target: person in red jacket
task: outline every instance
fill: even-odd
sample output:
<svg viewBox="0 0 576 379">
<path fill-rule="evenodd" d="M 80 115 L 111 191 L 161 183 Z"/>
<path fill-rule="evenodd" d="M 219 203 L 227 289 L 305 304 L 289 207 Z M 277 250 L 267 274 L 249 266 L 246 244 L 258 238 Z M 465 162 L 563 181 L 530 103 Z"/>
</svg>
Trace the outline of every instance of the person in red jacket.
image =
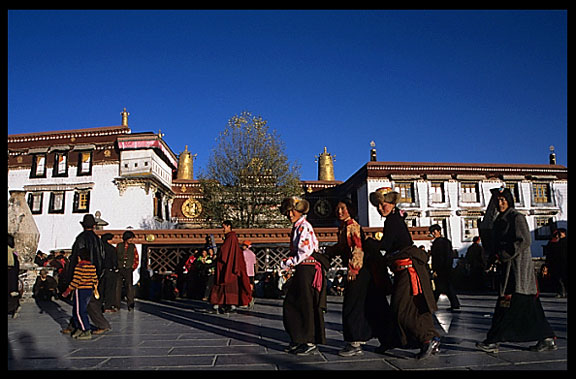
<svg viewBox="0 0 576 379">
<path fill-rule="evenodd" d="M 224 242 L 220 249 L 216 259 L 216 266 L 214 282 L 210 295 L 209 300 L 216 312 L 234 312 L 237 306 L 244 306 L 250 304 L 252 298 L 250 282 L 247 273 L 243 253 L 236 234 L 232 229 L 232 225 L 230 221 L 224 221 L 222 225 L 225 236 Z"/>
</svg>

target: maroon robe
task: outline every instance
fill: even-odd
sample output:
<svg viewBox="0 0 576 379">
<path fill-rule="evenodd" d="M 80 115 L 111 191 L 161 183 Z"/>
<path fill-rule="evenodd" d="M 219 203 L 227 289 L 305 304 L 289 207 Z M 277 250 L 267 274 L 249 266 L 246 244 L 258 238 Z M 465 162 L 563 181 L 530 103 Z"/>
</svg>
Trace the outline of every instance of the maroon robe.
<svg viewBox="0 0 576 379">
<path fill-rule="evenodd" d="M 251 291 L 251 287 L 247 272 L 242 250 L 235 232 L 232 231 L 226 234 L 224 242 L 220 249 L 216 259 L 216 268 L 213 286 L 210 295 L 210 303 L 217 305 L 237 305 L 241 306 L 249 304 L 252 298 Z"/>
</svg>

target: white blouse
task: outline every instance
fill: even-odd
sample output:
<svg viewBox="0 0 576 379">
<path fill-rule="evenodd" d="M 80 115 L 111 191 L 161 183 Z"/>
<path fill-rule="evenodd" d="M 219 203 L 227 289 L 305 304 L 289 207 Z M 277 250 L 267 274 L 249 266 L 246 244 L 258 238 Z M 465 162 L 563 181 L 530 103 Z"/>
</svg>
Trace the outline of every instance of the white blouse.
<svg viewBox="0 0 576 379">
<path fill-rule="evenodd" d="M 306 216 L 304 214 L 299 220 L 295 222 L 292 230 L 290 246 L 291 257 L 281 263 L 281 268 L 285 269 L 291 266 L 296 266 L 309 257 L 316 251 L 319 249 L 319 243 L 311 224 L 306 220 Z"/>
</svg>

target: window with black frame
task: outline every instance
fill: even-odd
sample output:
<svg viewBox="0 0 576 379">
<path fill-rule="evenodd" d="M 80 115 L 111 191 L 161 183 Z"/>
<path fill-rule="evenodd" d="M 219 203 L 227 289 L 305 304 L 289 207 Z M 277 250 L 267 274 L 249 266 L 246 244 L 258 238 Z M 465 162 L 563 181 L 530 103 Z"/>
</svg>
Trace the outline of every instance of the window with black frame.
<svg viewBox="0 0 576 379">
<path fill-rule="evenodd" d="M 32 163 L 30 175 L 30 178 L 45 178 L 46 176 L 46 156 L 45 152 L 40 154 L 34 154 L 32 157 Z"/>
<path fill-rule="evenodd" d="M 43 193 L 41 192 L 31 192 L 28 196 L 28 205 L 30 209 L 32 214 L 41 214 L 42 212 L 43 198 Z"/>
<path fill-rule="evenodd" d="M 80 151 L 78 157 L 78 168 L 77 175 L 80 176 L 91 175 L 92 171 L 92 151 Z"/>
<path fill-rule="evenodd" d="M 67 177 L 68 175 L 68 156 L 67 152 L 55 152 L 54 157 L 54 161 L 53 176 L 56 177 Z"/>
<path fill-rule="evenodd" d="M 49 208 L 48 212 L 51 213 L 56 214 L 60 214 L 64 213 L 65 205 L 65 192 L 63 191 L 58 191 L 50 193 Z"/>
<path fill-rule="evenodd" d="M 76 213 L 88 213 L 89 211 L 90 199 L 90 191 L 83 190 L 81 191 L 77 191 L 74 193 L 73 208 L 73 212 Z"/>
</svg>

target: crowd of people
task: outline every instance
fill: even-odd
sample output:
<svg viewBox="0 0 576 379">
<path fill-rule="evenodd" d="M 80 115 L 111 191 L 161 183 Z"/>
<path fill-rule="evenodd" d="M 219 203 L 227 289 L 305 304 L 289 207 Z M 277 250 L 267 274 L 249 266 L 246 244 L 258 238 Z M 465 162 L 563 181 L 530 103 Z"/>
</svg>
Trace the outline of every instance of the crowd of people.
<svg viewBox="0 0 576 379">
<path fill-rule="evenodd" d="M 347 357 L 363 354 L 362 346 L 375 337 L 380 343 L 378 353 L 394 348 L 419 349 L 416 358 L 426 359 L 440 350 L 440 335 L 434 326 L 433 315 L 440 295 L 445 293 L 450 303 L 449 311 L 460 312 L 461 305 L 454 284 L 454 249 L 438 224 L 429 227 L 433 240 L 430 251 L 415 246 L 405 221 L 405 214 L 397 205 L 400 194 L 387 187 L 371 192 L 369 200 L 385 220 L 381 239 L 366 237 L 356 218 L 356 210 L 350 199 L 342 199 L 335 209 L 340 223 L 337 243 L 320 251 L 317 237 L 306 217 L 311 205 L 303 198 L 291 197 L 283 200 L 279 209 L 293 225 L 290 237 L 290 252 L 282 261 L 278 270 L 257 274 L 257 261 L 250 241 L 239 241 L 230 221 L 223 221 L 224 242 L 218 248 L 210 238 L 203 248 L 183 257 L 174 273 L 159 272 L 152 277 L 150 295 L 153 300 L 185 298 L 209 302 L 213 314 L 234 312 L 240 307 L 251 309 L 255 297 L 283 298 L 283 325 L 290 339 L 286 352 L 300 356 L 318 353 L 318 346 L 326 343 L 324 316 L 327 309 L 327 295 L 343 296 L 342 310 L 343 346 L 338 354 Z M 492 190 L 492 198 L 480 227 L 482 237 L 476 237 L 459 264 L 465 268 L 470 288 L 485 290 L 488 278 L 495 277 L 498 296 L 491 327 L 485 339 L 475 345 L 483 352 L 497 352 L 501 342 L 536 342 L 531 351 L 556 350 L 555 335 L 546 318 L 540 302 L 538 285 L 530 250 L 531 239 L 525 216 L 514 208 L 514 199 L 507 188 Z M 94 231 L 95 219 L 88 213 L 81 222 L 83 230 L 76 238 L 69 257 L 63 250 L 48 257 L 39 251 L 34 262 L 42 268 L 33 289 L 36 302 L 58 298 L 72 301 L 73 314 L 68 325 L 62 331 L 77 339 L 90 339 L 93 333 L 104 333 L 112 328 L 104 315 L 121 310 L 121 298 L 125 295 L 127 311 L 134 310 L 133 273 L 139 262 L 138 250 L 132 241 L 135 234 L 128 230 L 116 246 L 110 243 L 114 235 L 107 233 L 99 237 Z M 547 277 L 560 297 L 566 297 L 566 229 L 557 229 L 545 248 Z M 13 284 L 18 271 L 18 257 L 9 234 L 9 312 L 17 307 L 18 289 Z M 344 268 L 329 280 L 330 261 L 339 255 Z M 47 267 L 53 270 L 53 276 L 48 275 Z"/>
<path fill-rule="evenodd" d="M 385 220 L 381 239 L 366 238 L 354 218 L 355 210 L 349 201 L 343 200 L 338 204 L 336 214 L 340 221 L 337 244 L 327 248 L 324 254 L 318 254 L 318 241 L 312 226 L 305 218 L 310 206 L 307 201 L 296 197 L 285 199 L 280 210 L 293 224 L 290 243 L 290 255 L 282 265 L 282 269 L 295 271 L 283 302 L 283 322 L 290 339 L 286 352 L 303 356 L 317 353 L 319 344 L 325 344 L 324 315 L 326 308 L 326 259 L 340 254 L 347 268 L 347 284 L 341 274 L 332 286 L 332 293 L 343 294 L 342 318 L 344 345 L 338 354 L 347 357 L 362 354 L 362 345 L 372 338 L 378 338 L 380 345 L 377 351 L 384 352 L 392 348 L 419 348 L 417 359 L 424 359 L 439 352 L 441 335 L 435 329 L 433 319 L 440 293 L 448 296 L 451 311 L 458 312 L 461 306 L 453 284 L 453 261 L 455 257 L 451 242 L 443 236 L 440 225 L 433 225 L 428 229 L 434 240 L 430 252 L 414 245 L 405 220 L 405 213 L 398 207 L 399 193 L 389 188 L 380 188 L 370 194 L 370 202 Z M 525 216 L 514 208 L 513 196 L 507 187 L 492 190 L 492 198 L 480 228 L 486 246 L 480 247 L 480 238 L 475 238 L 463 260 L 475 285 L 483 285 L 485 274 L 493 270 L 497 279 L 498 297 L 491 326 L 484 340 L 476 344 L 478 349 L 490 353 L 497 352 L 502 342 L 537 342 L 529 349 L 536 352 L 556 350 L 556 337 L 546 318 L 540 301 L 536 275 L 530 249 L 531 239 Z M 565 257 L 565 241 L 560 241 L 566 230 L 558 230 L 546 248 L 548 264 Z M 560 296 L 565 296 L 566 278 L 556 263 L 554 271 Z M 387 270 L 393 271 L 393 282 L 387 274 Z"/>
</svg>

